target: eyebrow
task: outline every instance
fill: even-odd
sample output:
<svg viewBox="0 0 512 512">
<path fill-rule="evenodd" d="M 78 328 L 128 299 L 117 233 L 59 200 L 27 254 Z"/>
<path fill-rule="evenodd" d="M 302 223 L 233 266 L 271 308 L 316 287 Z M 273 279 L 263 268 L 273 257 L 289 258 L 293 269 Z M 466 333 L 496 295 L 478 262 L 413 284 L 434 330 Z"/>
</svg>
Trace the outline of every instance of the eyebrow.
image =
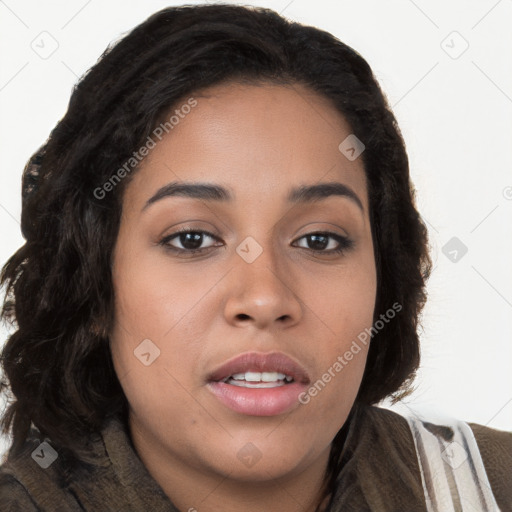
<svg viewBox="0 0 512 512">
<path fill-rule="evenodd" d="M 155 194 L 147 200 L 141 212 L 145 210 L 151 205 L 165 198 L 172 197 L 185 197 L 203 200 L 229 202 L 233 201 L 234 197 L 229 190 L 222 186 L 208 183 L 172 182 L 157 190 Z M 325 199 L 332 196 L 338 196 L 345 197 L 351 200 L 364 212 L 363 204 L 355 192 L 348 186 L 338 182 L 326 182 L 313 185 L 301 185 L 290 190 L 286 198 L 288 202 L 295 204 L 301 204 L 310 203 Z"/>
</svg>

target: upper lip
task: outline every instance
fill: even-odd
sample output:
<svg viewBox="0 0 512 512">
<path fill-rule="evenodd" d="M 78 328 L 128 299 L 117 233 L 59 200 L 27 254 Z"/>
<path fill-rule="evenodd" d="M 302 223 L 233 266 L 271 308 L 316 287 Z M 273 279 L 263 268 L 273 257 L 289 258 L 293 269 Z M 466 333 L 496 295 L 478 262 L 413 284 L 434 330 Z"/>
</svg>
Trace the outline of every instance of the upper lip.
<svg viewBox="0 0 512 512">
<path fill-rule="evenodd" d="M 301 365 L 285 354 L 281 352 L 264 353 L 252 352 L 248 352 L 239 355 L 229 360 L 210 373 L 207 380 L 210 381 L 221 381 L 236 373 L 244 373 L 248 371 L 269 372 L 278 372 L 292 377 L 295 382 L 305 383 L 309 383 L 310 379 L 306 371 Z"/>
</svg>

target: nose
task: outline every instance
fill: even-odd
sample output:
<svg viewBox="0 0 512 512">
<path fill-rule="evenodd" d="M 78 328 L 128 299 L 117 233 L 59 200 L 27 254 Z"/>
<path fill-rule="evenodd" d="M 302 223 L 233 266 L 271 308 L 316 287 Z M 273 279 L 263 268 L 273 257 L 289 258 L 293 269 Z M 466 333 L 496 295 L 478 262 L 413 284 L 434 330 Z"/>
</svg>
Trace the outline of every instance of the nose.
<svg viewBox="0 0 512 512">
<path fill-rule="evenodd" d="M 296 324 L 301 320 L 303 313 L 303 303 L 294 289 L 294 284 L 289 264 L 284 255 L 280 255 L 266 246 L 256 259 L 250 263 L 235 254 L 235 268 L 229 274 L 228 296 L 224 308 L 225 319 L 232 325 L 239 327 L 251 325 L 255 328 L 262 329 L 271 329 L 287 328 Z"/>
</svg>

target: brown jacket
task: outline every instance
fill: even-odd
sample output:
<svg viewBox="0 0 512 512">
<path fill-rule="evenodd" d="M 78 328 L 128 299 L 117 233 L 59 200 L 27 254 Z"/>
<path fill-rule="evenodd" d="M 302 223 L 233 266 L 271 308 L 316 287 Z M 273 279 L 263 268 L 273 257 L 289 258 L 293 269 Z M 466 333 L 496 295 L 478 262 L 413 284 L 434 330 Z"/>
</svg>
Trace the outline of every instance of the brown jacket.
<svg viewBox="0 0 512 512">
<path fill-rule="evenodd" d="M 45 470 L 36 461 L 36 455 L 41 461 L 50 456 L 47 449 L 41 451 L 38 433 L 34 429 L 21 454 L 0 466 L 0 511 L 5 512 L 23 511 L 66 512 L 178 512 L 161 488 L 148 472 L 133 448 L 126 425 L 118 420 L 109 420 L 93 448 L 98 461 L 96 465 L 79 465 L 71 471 L 58 457 Z M 337 478 L 337 486 L 328 512 L 362 512 L 366 511 L 385 512 L 426 512 L 426 508 L 420 473 L 412 436 L 406 419 L 391 411 L 374 407 L 360 407 L 348 426 L 347 435 L 341 455 L 341 469 Z M 478 444 L 494 495 L 502 512 L 512 512 L 512 432 L 505 432 L 474 424 L 470 424 Z"/>
</svg>

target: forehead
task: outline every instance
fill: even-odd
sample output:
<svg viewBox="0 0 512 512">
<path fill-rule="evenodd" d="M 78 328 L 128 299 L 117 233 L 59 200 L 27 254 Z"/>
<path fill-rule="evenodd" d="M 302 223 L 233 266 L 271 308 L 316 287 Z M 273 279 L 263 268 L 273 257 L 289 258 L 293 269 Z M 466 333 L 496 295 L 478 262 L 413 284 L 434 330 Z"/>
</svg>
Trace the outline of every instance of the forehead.
<svg viewBox="0 0 512 512">
<path fill-rule="evenodd" d="M 154 191 L 170 182 L 188 181 L 218 183 L 231 190 L 236 200 L 242 201 L 265 197 L 284 198 L 292 187 L 331 181 L 341 182 L 356 192 L 367 211 L 366 182 L 362 159 L 349 160 L 338 147 L 352 132 L 349 124 L 328 99 L 299 84 L 287 85 L 266 84 L 254 85 L 231 83 L 208 88 L 182 100 L 183 105 L 190 104 L 191 97 L 197 102 L 193 108 L 180 110 L 181 102 L 177 103 L 168 117 L 175 113 L 173 128 L 159 140 L 142 163 L 127 191 L 128 200 L 141 208 Z"/>
</svg>

